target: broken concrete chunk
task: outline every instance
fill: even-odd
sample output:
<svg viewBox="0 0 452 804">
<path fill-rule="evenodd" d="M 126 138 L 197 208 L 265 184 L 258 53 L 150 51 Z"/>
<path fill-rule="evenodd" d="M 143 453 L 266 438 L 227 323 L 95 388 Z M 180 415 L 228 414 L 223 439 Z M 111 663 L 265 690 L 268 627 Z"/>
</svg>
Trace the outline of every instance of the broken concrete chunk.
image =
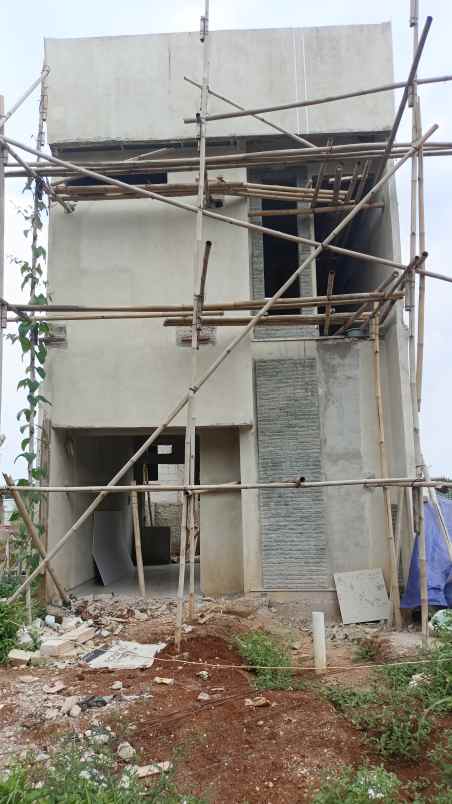
<svg viewBox="0 0 452 804">
<path fill-rule="evenodd" d="M 85 655 L 84 660 L 89 663 L 90 668 L 127 669 L 136 669 L 144 667 L 151 667 L 154 661 L 155 655 L 166 647 L 166 643 L 147 644 L 125 641 L 118 641 L 110 648 L 100 649 L 95 651 L 91 654 Z"/>
<path fill-rule="evenodd" d="M 62 715 L 63 714 L 69 714 L 73 706 L 75 706 L 79 701 L 79 696 L 75 695 L 66 698 L 63 703 L 61 710 Z"/>
<path fill-rule="evenodd" d="M 49 708 L 45 713 L 45 719 L 48 720 L 53 720 L 57 718 L 59 716 L 60 712 L 58 709 L 54 708 Z"/>
<path fill-rule="evenodd" d="M 175 681 L 174 678 L 161 677 L 157 676 L 153 679 L 155 683 L 165 685 L 174 685 Z"/>
<path fill-rule="evenodd" d="M 202 701 L 206 701 L 210 700 L 210 696 L 208 693 L 204 692 L 200 692 L 198 696 L 197 695 L 197 700 Z"/>
<path fill-rule="evenodd" d="M 129 762 L 132 761 L 137 751 L 127 742 L 123 742 L 118 746 L 117 753 L 120 758 L 125 762 Z"/>
<path fill-rule="evenodd" d="M 52 684 L 43 686 L 43 691 L 47 694 L 55 694 L 61 692 L 67 686 L 61 681 L 57 680 Z"/>
<path fill-rule="evenodd" d="M 256 707 L 269 706 L 271 701 L 262 696 L 258 696 L 252 699 L 250 698 L 245 699 L 245 706 L 252 707 Z"/>
<path fill-rule="evenodd" d="M 69 716 L 72 717 L 79 717 L 82 711 L 81 707 L 78 704 L 74 704 L 71 708 L 69 712 Z"/>
<path fill-rule="evenodd" d="M 137 766 L 135 770 L 136 774 L 139 778 L 144 778 L 169 772 L 172 768 L 172 763 L 168 761 L 164 761 L 162 762 L 157 762 L 153 763 L 143 766 Z"/>
<path fill-rule="evenodd" d="M 123 684 L 122 681 L 118 680 L 119 681 L 115 681 L 111 686 L 111 689 L 116 690 L 120 690 L 123 688 Z"/>
<path fill-rule="evenodd" d="M 33 653 L 29 651 L 27 651 L 20 649 L 12 649 L 8 655 L 8 662 L 14 666 L 25 666 L 29 664 L 31 660 Z"/>
<path fill-rule="evenodd" d="M 148 618 L 148 614 L 139 610 L 135 610 L 134 613 L 135 620 L 136 619 L 140 621 L 146 621 Z"/>
</svg>

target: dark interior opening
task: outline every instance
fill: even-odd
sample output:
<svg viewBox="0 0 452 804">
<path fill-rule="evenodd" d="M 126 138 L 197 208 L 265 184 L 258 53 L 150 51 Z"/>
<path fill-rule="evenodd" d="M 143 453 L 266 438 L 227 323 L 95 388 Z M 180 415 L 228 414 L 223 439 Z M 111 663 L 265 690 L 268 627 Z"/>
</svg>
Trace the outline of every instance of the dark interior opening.
<svg viewBox="0 0 452 804">
<path fill-rule="evenodd" d="M 297 268 L 299 263 L 298 244 L 287 240 L 279 239 L 263 234 L 264 285 L 265 297 L 272 297 Z M 297 236 L 297 215 L 289 216 L 271 216 L 263 218 L 263 225 L 269 228 Z M 262 203 L 263 210 L 296 209 L 296 203 L 292 202 L 265 199 Z M 296 297 L 300 295 L 298 277 L 282 295 L 286 298 Z M 300 311 L 296 308 L 283 309 L 285 314 L 296 314 Z M 269 314 L 281 314 L 281 308 L 271 308 Z"/>
<path fill-rule="evenodd" d="M 145 173 L 130 173 L 114 175 L 113 178 L 132 185 L 159 184 L 167 183 L 167 172 L 153 174 Z M 104 182 L 92 177 L 83 176 L 65 182 L 66 186 L 74 187 L 81 186 L 89 186 L 104 185 Z"/>
<path fill-rule="evenodd" d="M 149 494 L 138 494 L 138 505 L 141 535 L 143 562 L 145 566 L 170 563 L 180 554 L 179 542 L 182 506 L 181 502 L 176 502 L 177 492 L 168 492 L 176 498 L 171 502 L 159 492 L 152 493 L 152 485 Z M 176 476 L 168 480 L 168 473 L 163 470 L 164 466 L 173 465 L 175 469 L 183 467 L 185 458 L 185 436 L 177 434 L 161 436 L 144 454 L 134 467 L 134 480 L 140 484 L 150 481 L 159 481 L 177 486 L 180 482 Z M 153 517 L 150 501 L 155 503 L 169 506 L 172 515 L 162 523 L 159 516 Z M 195 484 L 200 482 L 200 459 L 199 436 L 196 436 L 195 447 Z M 197 539 L 196 554 L 200 555 L 200 538 Z M 135 549 L 132 542 L 132 561 L 136 563 Z M 180 510 L 175 520 L 174 513 L 175 506 Z"/>
</svg>

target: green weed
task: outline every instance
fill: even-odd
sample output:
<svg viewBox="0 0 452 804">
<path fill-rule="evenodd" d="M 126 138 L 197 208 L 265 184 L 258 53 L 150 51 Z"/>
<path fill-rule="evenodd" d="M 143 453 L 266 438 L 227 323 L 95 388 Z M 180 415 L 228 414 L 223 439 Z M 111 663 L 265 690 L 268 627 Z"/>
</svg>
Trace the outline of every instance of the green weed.
<svg viewBox="0 0 452 804">
<path fill-rule="evenodd" d="M 293 676 L 290 657 L 284 646 L 273 637 L 261 631 L 255 631 L 236 638 L 235 642 L 240 654 L 244 658 L 248 665 L 256 666 L 256 688 L 261 689 L 287 689 L 292 688 Z"/>
<path fill-rule="evenodd" d="M 396 804 L 400 800 L 398 794 L 401 784 L 397 776 L 381 767 L 366 766 L 355 771 L 352 767 L 345 766 L 333 775 L 329 773 L 324 783 L 313 799 L 313 804 L 363 804 L 375 799 L 381 800 L 388 804 Z"/>
<path fill-rule="evenodd" d="M 18 632 L 20 627 L 24 621 L 24 609 L 22 604 L 18 603 L 9 605 L 5 603 L 0 602 L 0 664 L 5 663 L 9 652 L 15 647 Z"/>
</svg>

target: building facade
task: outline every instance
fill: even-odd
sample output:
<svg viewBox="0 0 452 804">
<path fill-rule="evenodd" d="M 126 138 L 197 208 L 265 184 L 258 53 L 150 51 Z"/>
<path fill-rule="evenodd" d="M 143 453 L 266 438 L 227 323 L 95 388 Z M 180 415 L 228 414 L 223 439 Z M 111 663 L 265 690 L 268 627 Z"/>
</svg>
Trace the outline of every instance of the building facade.
<svg viewBox="0 0 452 804">
<path fill-rule="evenodd" d="M 379 477 L 380 471 L 372 340 L 354 331 L 345 338 L 296 323 L 291 326 L 260 326 L 233 352 L 197 395 L 197 477 L 205 483 Z M 163 326 L 162 319 L 67 321 L 50 336 L 47 396 L 51 399 L 50 485 L 105 484 L 165 417 L 190 384 L 190 351 L 185 328 Z M 197 173 L 177 170 L 177 157 L 197 156 L 197 126 L 182 122 L 199 108 L 199 91 L 183 78 L 201 79 L 201 47 L 198 33 L 45 41 L 49 68 L 48 135 L 53 154 L 73 162 L 111 163 L 167 146 L 175 167 L 142 179 L 161 184 L 197 181 Z M 345 487 L 313 490 L 265 490 L 200 496 L 200 579 L 203 593 L 266 592 L 335 608 L 333 572 L 388 566 L 382 489 Z M 149 199 L 80 200 L 70 215 L 53 204 L 50 215 L 49 289 L 54 303 L 86 305 L 191 304 L 194 214 Z M 248 31 L 211 32 L 211 87 L 246 107 L 315 98 L 392 82 L 391 26 L 379 25 Z M 210 303 L 270 297 L 310 251 L 310 246 L 281 240 L 207 219 L 203 235 L 213 243 L 205 299 Z M 271 114 L 272 121 L 319 144 L 385 140 L 394 116 L 392 93 L 385 93 Z M 385 324 L 381 345 L 383 394 L 390 474 L 407 476 L 413 472 L 406 333 L 400 302 Z M 373 291 L 388 275 L 388 266 L 325 253 L 313 263 L 289 292 L 293 297 L 326 294 L 328 275 L 334 271 L 334 293 Z M 337 244 L 388 259 L 400 260 L 396 189 L 391 182 L 378 199 L 379 207 L 361 211 Z M 222 196 L 220 213 L 321 241 L 340 219 L 337 214 L 257 216 L 260 210 L 296 207 L 296 203 Z M 297 146 L 250 116 L 212 122 L 208 126 L 208 154 L 246 153 Z M 183 465 L 184 411 L 124 480 L 180 481 Z M 142 526 L 162 551 L 148 562 L 171 560 L 178 552 L 180 500 L 176 492 L 164 498 L 156 493 L 141 501 Z M 297 166 L 239 167 L 209 171 L 209 179 L 300 187 L 316 185 L 321 163 L 314 161 Z M 60 576 L 71 589 L 95 576 L 96 513 L 54 559 Z M 132 526 L 128 494 L 112 494 L 102 502 L 100 514 L 108 512 L 108 541 L 130 571 Z M 48 532 L 49 547 L 67 530 L 91 498 L 84 494 L 50 496 Z M 206 327 L 199 353 L 199 372 L 205 370 L 237 333 L 237 327 Z M 321 186 L 331 189 L 339 167 L 346 189 L 351 163 L 329 162 Z M 376 166 L 357 165 L 363 192 L 372 185 Z M 225 111 L 225 103 L 211 97 L 209 112 Z M 139 182 L 123 173 L 121 180 Z"/>
</svg>

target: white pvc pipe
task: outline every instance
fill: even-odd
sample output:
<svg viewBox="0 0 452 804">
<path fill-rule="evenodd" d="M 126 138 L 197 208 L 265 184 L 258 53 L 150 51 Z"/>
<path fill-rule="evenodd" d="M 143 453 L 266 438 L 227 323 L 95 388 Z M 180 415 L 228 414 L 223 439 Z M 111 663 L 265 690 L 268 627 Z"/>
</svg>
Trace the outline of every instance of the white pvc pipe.
<svg viewBox="0 0 452 804">
<path fill-rule="evenodd" d="M 325 629 L 324 612 L 314 611 L 312 613 L 312 628 L 313 638 L 314 660 L 315 669 L 317 673 L 321 673 L 325 671 L 327 666 L 326 653 L 326 644 Z"/>
</svg>

